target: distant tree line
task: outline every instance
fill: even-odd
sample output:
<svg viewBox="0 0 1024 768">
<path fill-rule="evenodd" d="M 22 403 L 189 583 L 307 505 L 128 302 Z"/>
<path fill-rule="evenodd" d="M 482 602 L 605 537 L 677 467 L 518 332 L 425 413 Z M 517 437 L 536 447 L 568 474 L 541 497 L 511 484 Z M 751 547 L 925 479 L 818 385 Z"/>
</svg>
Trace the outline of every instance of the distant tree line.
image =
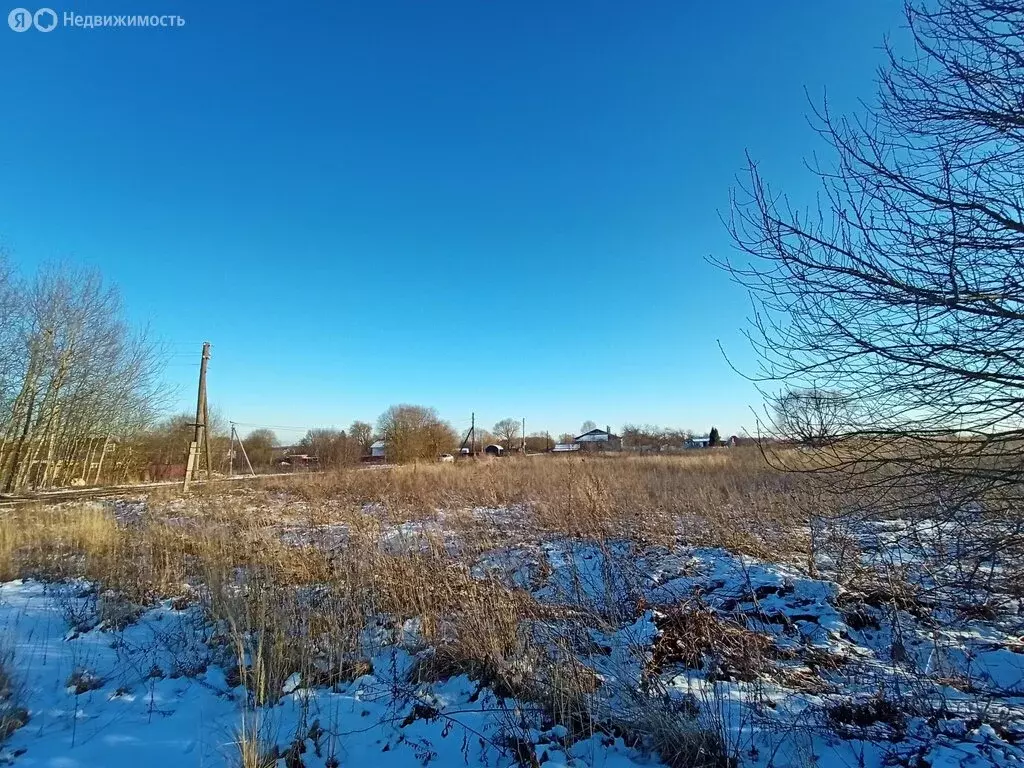
<svg viewBox="0 0 1024 768">
<path fill-rule="evenodd" d="M 647 424 L 645 425 L 627 424 L 622 427 L 621 434 L 624 449 L 636 451 L 661 451 L 682 450 L 686 448 L 689 441 L 701 435 L 707 435 L 708 447 L 723 445 L 724 441 L 717 427 L 713 426 L 705 433 L 698 433 L 690 429 L 670 428 Z"/>
<path fill-rule="evenodd" d="M 235 473 L 248 471 L 246 456 L 256 472 L 265 472 L 290 456 L 303 455 L 316 458 L 317 467 L 328 469 L 354 465 L 370 454 L 372 445 L 377 439 L 385 441 L 388 462 L 404 462 L 436 459 L 439 454 L 455 452 L 459 438 L 451 426 L 440 419 L 434 409 L 411 405 L 398 405 L 390 408 L 378 419 L 377 428 L 365 421 L 354 421 L 347 430 L 327 427 L 310 429 L 295 444 L 283 445 L 271 428 L 258 428 L 239 436 L 240 443 L 232 447 L 228 429 L 215 412 L 210 415 L 210 448 L 214 471 L 225 473 L 233 460 Z M 137 435 L 131 443 L 119 445 L 119 451 L 134 456 L 124 479 L 158 479 L 183 466 L 194 431 L 194 416 L 183 413 L 165 419 Z"/>
<path fill-rule="evenodd" d="M 650 450 L 683 449 L 687 441 L 694 436 L 694 431 L 687 429 L 680 429 L 663 427 L 649 424 L 643 425 L 627 424 L 622 427 L 621 434 L 623 441 L 623 447 L 632 450 Z"/>
</svg>

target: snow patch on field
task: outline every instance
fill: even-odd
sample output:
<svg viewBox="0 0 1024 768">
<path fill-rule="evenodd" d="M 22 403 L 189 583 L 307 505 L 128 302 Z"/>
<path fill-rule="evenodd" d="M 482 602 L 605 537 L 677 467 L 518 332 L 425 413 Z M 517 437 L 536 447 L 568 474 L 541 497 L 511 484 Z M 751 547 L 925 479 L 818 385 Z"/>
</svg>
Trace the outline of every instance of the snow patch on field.
<svg viewBox="0 0 1024 768">
<path fill-rule="evenodd" d="M 299 740 L 302 764 L 308 768 L 345 765 L 409 766 L 510 765 L 514 762 L 502 747 L 509 709 L 463 675 L 432 685 L 409 686 L 405 681 L 414 657 L 397 648 L 378 653 L 372 661 L 373 673 L 331 690 L 304 687 L 299 676 L 288 677 L 279 705 L 250 710 L 242 687 L 233 687 L 221 667 L 207 627 L 196 608 L 175 609 L 169 601 L 143 613 L 138 621 L 120 631 L 98 626 L 81 632 L 67 618 L 88 613 L 96 599 L 86 585 L 53 585 L 16 581 L 0 586 L 0 627 L 14 655 L 21 699 L 30 716 L 27 725 L 14 732 L 0 750 L 0 762 L 49 768 L 132 767 L 143 765 L 147 768 L 237 764 L 237 741 L 242 722 L 255 723 L 268 744 L 277 745 L 282 756 Z M 556 729 L 530 733 L 537 760 L 549 765 L 627 768 L 649 762 L 617 738 L 593 738 L 565 745 Z"/>
</svg>

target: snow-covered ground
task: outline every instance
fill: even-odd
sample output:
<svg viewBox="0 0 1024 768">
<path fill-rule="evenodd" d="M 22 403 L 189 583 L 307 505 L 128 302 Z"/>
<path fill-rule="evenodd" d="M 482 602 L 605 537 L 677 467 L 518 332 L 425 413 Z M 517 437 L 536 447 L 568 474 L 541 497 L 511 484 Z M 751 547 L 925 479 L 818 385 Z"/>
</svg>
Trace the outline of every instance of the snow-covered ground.
<svg viewBox="0 0 1024 768">
<path fill-rule="evenodd" d="M 457 766 L 551 765 L 617 767 L 675 762 L 651 729 L 708 732 L 738 764 L 754 766 L 994 766 L 1024 763 L 1024 647 L 1015 585 L 1000 577 L 1007 565 L 999 556 L 958 551 L 955 568 L 979 577 L 958 594 L 950 585 L 965 583 L 937 567 L 949 567 L 952 542 L 964 540 L 956 521 L 926 525 L 889 521 L 851 524 L 836 537 L 857 544 L 852 563 L 823 547 L 814 579 L 798 564 L 773 563 L 713 548 L 640 546 L 637 542 L 518 536 L 511 545 L 472 555 L 471 575 L 526 591 L 553 611 L 524 628 L 541 647 L 571 649 L 576 662 L 592 671 L 596 684 L 585 701 L 597 732 L 582 737 L 570 723 L 553 722 L 532 703 L 504 698 L 463 675 L 436 682 L 414 682 L 408 671 L 432 649 L 416 646 L 414 618 L 403 617 L 403 631 L 367 650 L 368 673 L 335 688 L 309 687 L 295 674 L 286 681 L 277 704 L 254 708 L 231 672 L 231 660 L 197 605 L 171 600 L 137 613 L 110 610 L 89 585 L 12 582 L 0 586 L 0 652 L 9 654 L 17 705 L 26 708 L 29 720 L 2 745 L 2 760 L 23 767 L 237 765 L 239 732 L 257 730 L 277 751 L 281 768 L 376 764 Z M 458 556 L 458 533 L 439 518 L 384 527 L 379 545 L 387 552 L 415 551 L 427 536 Z M 280 526 L 283 541 L 341 548 L 348 537 L 343 525 L 328 525 L 311 534 L 297 523 Z M 469 511 L 507 529 L 516 525 L 506 509 Z M 136 522 L 145 508 L 123 507 L 121 519 Z M 857 580 L 841 571 L 856 567 Z"/>
<path fill-rule="evenodd" d="M 238 764 L 240 733 L 256 731 L 281 754 L 280 766 L 316 768 L 343 765 L 405 766 L 508 765 L 514 761 L 505 739 L 515 704 L 503 704 L 463 675 L 438 684 L 410 686 L 406 678 L 414 657 L 397 647 L 377 653 L 372 661 L 373 672 L 335 689 L 305 688 L 296 676 L 287 681 L 279 704 L 256 709 L 248 704 L 244 689 L 233 685 L 217 661 L 223 655 L 209 644 L 209 630 L 195 606 L 177 610 L 169 601 L 144 613 L 120 631 L 100 625 L 80 632 L 72 628 L 73 620 L 94 610 L 95 598 L 84 585 L 52 585 L 17 581 L 0 587 L 0 627 L 15 662 L 19 700 L 30 718 L 4 745 L 0 759 L 15 765 L 52 768 L 221 766 Z M 648 762 L 619 739 L 596 737 L 566 745 L 561 728 L 532 732 L 537 758 L 552 766 L 571 765 L 617 768 Z M 295 747 L 301 762 L 288 762 L 290 749 Z"/>
<path fill-rule="evenodd" d="M 731 752 L 750 765 L 1002 765 L 1024 759 L 1024 647 L 1012 630 L 1020 625 L 1015 604 L 1002 616 L 941 623 L 942 612 L 895 607 L 878 594 L 860 595 L 830 580 L 812 579 L 790 566 L 764 562 L 718 549 L 637 549 L 627 542 L 597 545 L 573 541 L 542 543 L 540 560 L 526 550 L 488 555 L 477 566 L 521 585 L 533 582 L 527 563 L 547 562 L 551 572 L 534 594 L 542 600 L 593 608 L 624 629 L 605 636 L 592 632 L 597 651 L 581 658 L 606 678 L 633 689 L 648 688 L 681 703 L 693 697 L 705 725 L 721 732 Z M 647 678 L 622 679 L 622 657 L 643 660 Z M 704 647 L 696 659 L 693 646 Z"/>
</svg>

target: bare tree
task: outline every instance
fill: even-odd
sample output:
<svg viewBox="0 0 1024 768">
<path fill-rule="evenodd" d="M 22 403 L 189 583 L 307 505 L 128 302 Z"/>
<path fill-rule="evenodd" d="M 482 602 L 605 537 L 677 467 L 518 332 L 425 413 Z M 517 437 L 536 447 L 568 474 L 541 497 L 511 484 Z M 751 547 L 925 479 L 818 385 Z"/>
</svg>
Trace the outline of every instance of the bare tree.
<svg viewBox="0 0 1024 768">
<path fill-rule="evenodd" d="M 584 434 L 597 428 L 596 423 L 591 420 L 585 420 L 581 426 L 580 430 L 580 434 Z"/>
<path fill-rule="evenodd" d="M 811 545 L 809 569 L 821 565 L 839 580 L 853 580 L 870 568 L 880 583 L 895 584 L 909 574 L 900 549 L 916 546 L 915 599 L 949 609 L 932 613 L 935 622 L 957 624 L 985 604 L 1018 592 L 1024 572 L 1024 520 L 1019 513 L 1024 497 L 1024 185 L 1024 3 L 1001 0 L 939 0 L 925 7 L 907 7 L 907 17 L 916 52 L 904 59 L 890 49 L 877 102 L 861 120 L 837 118 L 824 106 L 816 112 L 819 131 L 834 152 L 835 164 L 814 164 L 820 179 L 819 205 L 810 211 L 796 209 L 768 185 L 751 162 L 747 187 L 735 195 L 729 225 L 745 260 L 723 266 L 752 293 L 754 312 L 748 334 L 762 365 L 753 375 L 769 398 L 774 387 L 832 393 L 846 410 L 827 446 L 811 454 L 765 450 L 783 468 L 808 473 L 804 497 Z M 871 539 L 876 559 L 836 557 L 851 542 L 854 549 Z M 1004 616 L 1015 633 L 1024 631 L 1020 617 Z M 889 618 L 898 633 L 901 619 L 894 603 Z M 876 532 L 895 522 L 895 532 L 881 537 Z M 815 555 L 831 545 L 829 558 Z"/>
<path fill-rule="evenodd" d="M 298 447 L 308 454 L 317 458 L 321 467 L 326 468 L 337 467 L 356 462 L 360 454 L 358 445 L 348 437 L 345 431 L 331 428 L 316 428 L 308 430 L 305 436 L 298 442 Z"/>
<path fill-rule="evenodd" d="M 828 444 L 849 430 L 851 422 L 848 405 L 848 398 L 843 394 L 814 388 L 805 390 L 787 390 L 773 398 L 771 403 L 774 414 L 773 423 L 774 431 L 781 436 L 809 446 L 822 446 Z"/>
<path fill-rule="evenodd" d="M 247 457 L 254 468 L 260 468 L 265 469 L 271 466 L 273 462 L 273 451 L 278 442 L 275 433 L 269 428 L 260 428 L 252 431 L 244 438 L 243 443 Z"/>
<path fill-rule="evenodd" d="M 175 465 L 184 466 L 184 461 L 194 434 L 194 413 L 182 413 L 164 419 L 152 428 L 136 438 L 133 447 L 133 452 L 136 458 L 135 476 L 141 479 L 164 479 Z"/>
<path fill-rule="evenodd" d="M 74 480 L 98 482 L 108 454 L 129 441 L 151 422 L 160 403 L 159 370 L 156 348 L 144 335 L 133 334 L 123 320 L 119 293 L 104 285 L 98 273 L 58 265 L 43 268 L 27 283 L 12 277 L 11 271 L 0 264 L 0 314 L 4 319 L 0 342 L 0 487 L 12 492 L 30 485 L 41 487 L 65 484 Z"/>
<path fill-rule="evenodd" d="M 18 278 L 4 253 L 0 250 L 0 414 L 7 414 L 12 407 L 19 376 L 21 347 L 19 336 L 23 319 L 22 314 L 22 287 Z"/>
<path fill-rule="evenodd" d="M 371 446 L 374 441 L 373 426 L 366 422 L 358 421 L 354 421 L 351 425 L 348 432 L 349 437 L 358 447 L 361 455 L 369 455 Z"/>
<path fill-rule="evenodd" d="M 550 434 L 546 432 L 534 432 L 526 437 L 526 450 L 531 453 L 538 453 L 550 451 L 553 447 L 555 443 Z"/>
<path fill-rule="evenodd" d="M 513 448 L 513 444 L 520 433 L 520 424 L 519 420 L 512 418 L 506 418 L 497 422 L 493 427 L 493 431 L 495 435 L 504 445 L 505 449 L 511 451 Z"/>
<path fill-rule="evenodd" d="M 683 449 L 687 441 L 693 434 L 692 430 L 669 428 L 648 424 L 643 425 L 627 424 L 622 427 L 623 446 L 629 449 L 641 451 L 659 451 L 664 449 L 679 450 Z"/>
<path fill-rule="evenodd" d="M 836 154 L 835 165 L 815 165 L 823 191 L 817 209 L 796 210 L 769 187 L 751 162 L 747 187 L 736 194 L 729 223 L 736 245 L 752 258 L 746 263 L 724 264 L 756 300 L 750 337 L 763 363 L 757 380 L 837 393 L 862 417 L 836 435 L 864 450 L 835 452 L 836 464 L 879 462 L 902 470 L 887 473 L 887 482 L 899 482 L 925 500 L 958 494 L 1008 509 L 1019 503 L 1024 472 L 1024 186 L 1024 39 L 1024 5 L 1002 0 L 940 0 L 935 6 L 906 8 L 916 54 L 903 59 L 890 49 L 877 103 L 862 120 L 836 118 L 826 106 L 817 111 L 818 130 Z M 900 450 L 879 451 L 878 444 L 895 437 Z"/>
<path fill-rule="evenodd" d="M 195 412 L 186 412 L 166 417 L 149 427 L 136 433 L 118 444 L 111 467 L 112 478 L 124 482 L 131 480 L 160 480 L 178 477 L 178 472 L 183 472 L 190 444 L 194 435 Z M 229 439 L 228 423 L 215 408 L 211 408 L 208 414 L 209 446 L 215 467 L 227 472 Z"/>
<path fill-rule="evenodd" d="M 400 463 L 419 460 L 435 460 L 439 454 L 453 452 L 458 442 L 458 435 L 450 425 L 440 419 L 434 408 L 403 404 L 390 407 L 378 420 L 377 429 L 385 440 L 388 460 Z"/>
</svg>

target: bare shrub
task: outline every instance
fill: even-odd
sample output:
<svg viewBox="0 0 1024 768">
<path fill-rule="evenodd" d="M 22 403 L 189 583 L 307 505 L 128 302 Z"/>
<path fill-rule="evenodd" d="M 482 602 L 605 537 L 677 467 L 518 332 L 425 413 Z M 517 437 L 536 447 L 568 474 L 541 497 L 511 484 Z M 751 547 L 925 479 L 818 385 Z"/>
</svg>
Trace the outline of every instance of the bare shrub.
<svg viewBox="0 0 1024 768">
<path fill-rule="evenodd" d="M 729 757 L 722 738 L 692 717 L 667 707 L 650 707 L 644 712 L 642 721 L 634 727 L 646 736 L 655 751 L 670 768 L 731 768 L 735 763 Z"/>
</svg>

